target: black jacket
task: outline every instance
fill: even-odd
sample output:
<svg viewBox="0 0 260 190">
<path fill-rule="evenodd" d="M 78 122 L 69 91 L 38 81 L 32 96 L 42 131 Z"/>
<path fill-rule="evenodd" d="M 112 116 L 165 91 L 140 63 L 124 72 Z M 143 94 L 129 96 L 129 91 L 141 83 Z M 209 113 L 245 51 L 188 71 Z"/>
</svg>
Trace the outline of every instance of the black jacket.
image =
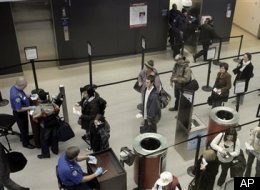
<svg viewBox="0 0 260 190">
<path fill-rule="evenodd" d="M 253 77 L 253 70 L 254 68 L 251 62 L 243 69 L 243 71 L 240 70 L 242 67 L 243 60 L 242 59 L 238 67 L 236 67 L 233 71 L 234 74 L 236 74 L 236 77 L 234 81 L 234 87 L 237 80 L 245 80 L 245 92 L 247 92 L 250 79 Z"/>
</svg>

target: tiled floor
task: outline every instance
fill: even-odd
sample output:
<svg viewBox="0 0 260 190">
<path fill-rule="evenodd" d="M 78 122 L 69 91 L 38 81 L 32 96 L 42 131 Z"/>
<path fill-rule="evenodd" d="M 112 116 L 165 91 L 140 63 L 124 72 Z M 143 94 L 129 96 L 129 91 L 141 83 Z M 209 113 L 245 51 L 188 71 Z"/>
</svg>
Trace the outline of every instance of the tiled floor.
<svg viewBox="0 0 260 190">
<path fill-rule="evenodd" d="M 106 116 L 111 126 L 111 133 L 110 144 L 117 156 L 121 147 L 126 146 L 132 148 L 132 141 L 139 133 L 139 127 L 141 120 L 134 117 L 138 112 L 135 106 L 139 103 L 140 95 L 133 90 L 134 81 L 98 88 L 100 95 L 107 100 L 108 104 L 106 112 Z M 84 63 L 74 67 L 61 69 L 53 67 L 37 69 L 39 87 L 49 91 L 52 96 L 58 94 L 60 83 L 65 86 L 70 123 L 76 134 L 76 138 L 64 143 L 60 143 L 60 154 L 70 145 L 76 145 L 80 147 L 83 154 L 87 154 L 86 150 L 86 145 L 81 139 L 83 131 L 77 124 L 77 116 L 72 113 L 72 106 L 80 99 L 79 88 L 89 82 L 88 67 Z M 53 190 L 58 189 L 55 174 L 55 166 L 57 162 L 58 156 L 52 154 L 50 159 L 40 160 L 35 156 L 40 153 L 40 149 L 28 150 L 23 148 L 16 136 L 9 136 L 10 142 L 13 150 L 22 151 L 26 156 L 29 162 L 23 171 L 10 175 L 14 180 L 20 184 L 31 187 L 32 190 Z M 171 146 L 168 150 L 167 159 L 167 169 L 180 178 L 180 182 L 184 189 L 187 189 L 188 182 L 192 179 L 187 173 L 187 168 L 193 164 L 194 160 L 188 160 L 176 151 L 173 145 L 175 136 L 176 121 L 175 117 L 177 113 L 169 112 L 166 108 L 162 112 L 162 118 L 158 125 L 158 132 L 167 138 L 168 145 Z M 99 85 L 136 77 L 140 69 L 141 56 L 114 59 L 93 64 L 93 83 Z M 238 123 L 242 124 L 257 119 L 255 117 L 260 98 L 257 91 L 246 96 L 244 104 L 240 107 L 239 114 L 240 118 Z M 155 65 L 159 72 L 167 71 L 171 70 L 174 64 L 171 55 L 171 50 L 146 55 L 145 60 L 152 59 L 155 61 Z M 244 38 L 241 53 L 259 51 L 260 45 L 260 41 L 254 37 L 246 33 L 233 25 L 232 36 L 240 35 L 244 34 Z M 231 39 L 230 43 L 224 43 L 220 57 L 226 57 L 236 55 L 239 47 L 239 38 Z M 249 90 L 253 90 L 259 88 L 260 75 L 259 71 L 260 54 L 254 54 L 252 61 L 255 67 L 254 72 L 255 76 L 250 82 Z M 196 67 L 192 69 L 195 76 L 201 86 L 206 85 L 207 73 L 207 65 Z M 8 77 L 0 80 L 0 86 L 3 97 L 8 99 L 10 86 L 14 84 L 16 77 Z M 208 122 L 208 116 L 211 109 L 206 105 L 193 108 L 193 113 L 197 115 L 206 126 Z M 239 134 L 244 149 L 244 143 L 249 137 L 249 130 L 259 123 L 254 123 L 243 127 Z M 127 173 L 127 189 L 133 189 L 136 185 L 133 179 L 133 167 L 125 166 Z M 26 90 L 28 93 L 34 88 L 33 75 L 31 69 L 25 69 L 24 74 L 29 83 Z M 194 104 L 205 102 L 210 93 L 200 90 L 196 92 Z M 165 90 L 173 94 L 169 84 L 170 73 L 160 76 Z M 212 64 L 211 78 L 210 83 L 212 85 L 219 67 Z M 0 107 L 0 113 L 11 113 L 10 105 L 4 107 Z M 224 61 L 229 62 L 230 70 L 237 65 L 231 58 Z M 230 99 L 226 104 L 227 107 L 235 108 Z M 186 56 L 191 60 L 191 54 L 185 52 Z M 0 141 L 5 144 L 3 136 Z M 16 124 L 13 130 L 18 130 Z M 230 94 L 233 95 L 233 87 Z M 233 78 L 234 80 L 234 75 L 230 72 Z M 191 66 L 195 64 L 191 62 Z M 173 105 L 174 98 L 171 103 Z"/>
</svg>

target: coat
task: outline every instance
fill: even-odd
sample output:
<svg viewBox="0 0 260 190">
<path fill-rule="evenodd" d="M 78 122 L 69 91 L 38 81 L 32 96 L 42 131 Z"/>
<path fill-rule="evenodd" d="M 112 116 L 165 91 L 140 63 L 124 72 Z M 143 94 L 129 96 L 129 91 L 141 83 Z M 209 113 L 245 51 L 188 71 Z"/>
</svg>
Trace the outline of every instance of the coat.
<svg viewBox="0 0 260 190">
<path fill-rule="evenodd" d="M 161 117 L 161 109 L 159 100 L 159 96 L 156 90 L 156 87 L 154 87 L 150 94 L 148 98 L 147 105 L 147 120 L 152 123 L 158 123 Z M 144 106 L 144 101 L 146 90 L 145 88 L 145 92 L 143 94 L 143 106 Z M 143 116 L 144 114 L 144 108 L 145 107 L 143 107 L 142 112 Z"/>
<path fill-rule="evenodd" d="M 177 61 L 173 68 L 172 75 L 170 79 L 170 83 L 172 83 L 174 82 L 176 88 L 180 89 L 187 83 L 191 80 L 191 70 L 188 64 L 189 64 L 189 61 L 181 59 Z"/>
<path fill-rule="evenodd" d="M 215 88 L 220 89 L 221 91 L 221 92 L 220 96 L 223 97 L 228 97 L 229 95 L 229 91 L 231 87 L 231 75 L 227 72 L 226 72 L 221 75 L 220 71 L 217 75 L 214 86 L 212 87 Z"/>
<path fill-rule="evenodd" d="M 234 87 L 236 82 L 236 81 L 241 80 L 245 80 L 245 92 L 247 92 L 250 79 L 253 77 L 253 70 L 254 68 L 250 60 L 250 63 L 246 66 L 245 67 L 241 72 L 241 70 L 243 61 L 242 59 L 239 65 L 238 63 L 238 65 L 233 71 L 234 75 L 235 73 L 236 75 L 234 82 Z"/>
<path fill-rule="evenodd" d="M 212 25 L 208 23 L 201 25 L 199 29 L 200 31 L 199 37 L 199 41 L 202 43 L 206 43 L 211 44 L 211 41 L 215 38 L 219 38 L 219 37 L 216 33 Z"/>
</svg>

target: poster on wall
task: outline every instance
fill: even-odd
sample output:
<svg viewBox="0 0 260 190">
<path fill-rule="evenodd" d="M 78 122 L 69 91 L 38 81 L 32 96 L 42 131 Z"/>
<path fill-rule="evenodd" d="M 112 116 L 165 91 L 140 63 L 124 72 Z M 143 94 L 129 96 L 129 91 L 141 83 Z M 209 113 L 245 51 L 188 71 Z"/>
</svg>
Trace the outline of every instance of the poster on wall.
<svg viewBox="0 0 260 190">
<path fill-rule="evenodd" d="M 141 3 L 137 4 L 131 4 L 130 7 L 130 28 L 143 27 L 147 25 L 147 5 L 144 3 Z"/>
</svg>

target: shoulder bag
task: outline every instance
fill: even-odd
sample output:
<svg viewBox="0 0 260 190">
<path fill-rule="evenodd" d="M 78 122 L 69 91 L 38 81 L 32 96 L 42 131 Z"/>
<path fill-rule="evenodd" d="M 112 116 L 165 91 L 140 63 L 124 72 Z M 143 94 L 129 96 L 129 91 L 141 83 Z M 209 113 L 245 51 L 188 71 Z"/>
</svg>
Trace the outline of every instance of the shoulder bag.
<svg viewBox="0 0 260 190">
<path fill-rule="evenodd" d="M 166 108 L 169 103 L 171 99 L 171 95 L 164 90 L 162 86 L 161 89 L 159 93 L 159 100 L 161 109 Z"/>
<path fill-rule="evenodd" d="M 195 78 L 193 73 L 192 72 L 191 70 L 191 75 L 193 76 L 193 80 L 191 76 L 191 80 L 185 84 L 184 83 L 183 89 L 186 90 L 195 92 L 196 91 L 199 89 L 199 84 L 197 80 Z M 183 75 L 184 77 L 184 75 L 186 68 L 186 66 L 183 71 L 182 77 Z"/>
<path fill-rule="evenodd" d="M 27 163 L 27 160 L 23 154 L 24 153 L 14 151 L 12 152 L 11 152 L 5 147 L 1 144 L 1 145 L 4 149 L 5 151 L 6 159 L 8 163 L 9 168 L 11 173 L 13 173 L 23 170 Z"/>
<path fill-rule="evenodd" d="M 64 142 L 74 137 L 75 135 L 75 134 L 72 129 L 70 125 L 65 121 L 63 117 L 61 117 L 58 119 L 59 125 L 57 129 L 57 137 L 58 141 Z"/>
</svg>

